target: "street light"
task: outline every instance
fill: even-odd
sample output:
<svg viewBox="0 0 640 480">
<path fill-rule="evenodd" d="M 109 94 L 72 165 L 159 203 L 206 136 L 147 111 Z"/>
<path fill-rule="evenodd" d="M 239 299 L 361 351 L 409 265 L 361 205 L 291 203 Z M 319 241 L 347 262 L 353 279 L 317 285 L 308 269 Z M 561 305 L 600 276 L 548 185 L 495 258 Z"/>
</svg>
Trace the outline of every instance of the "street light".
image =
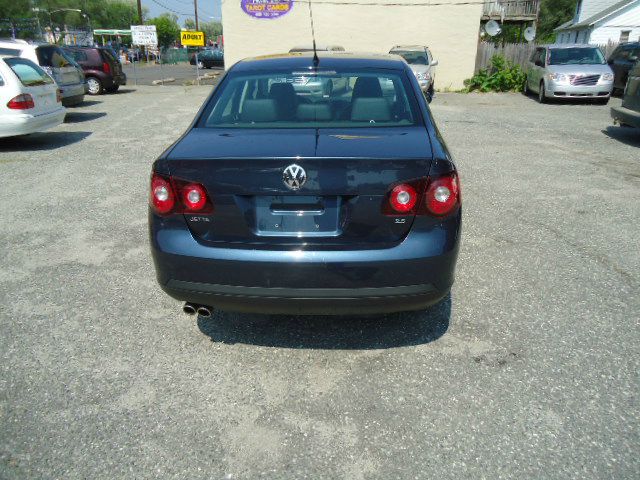
<svg viewBox="0 0 640 480">
<path fill-rule="evenodd" d="M 55 32 L 52 21 L 52 14 L 64 11 L 71 11 L 80 13 L 83 12 L 79 9 L 65 8 L 56 9 L 50 11 L 36 7 L 32 7 L 32 11 L 37 12 L 43 12 L 48 14 L 50 21 L 49 25 L 54 39 L 54 43 L 57 43 Z M 39 16 L 38 21 L 39 23 Z"/>
</svg>

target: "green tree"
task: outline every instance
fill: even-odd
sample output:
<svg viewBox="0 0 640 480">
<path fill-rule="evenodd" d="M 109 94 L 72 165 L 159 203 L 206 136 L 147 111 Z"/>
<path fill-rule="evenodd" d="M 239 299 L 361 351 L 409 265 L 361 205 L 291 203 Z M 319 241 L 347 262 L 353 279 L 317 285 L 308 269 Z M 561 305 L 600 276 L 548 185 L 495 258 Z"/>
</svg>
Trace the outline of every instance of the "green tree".
<svg viewBox="0 0 640 480">
<path fill-rule="evenodd" d="M 158 38 L 158 42 L 161 47 L 169 47 L 179 40 L 180 32 L 180 27 L 177 22 L 178 17 L 173 14 L 165 13 L 157 17 L 150 19 L 146 23 L 150 25 L 155 25 Z"/>
<path fill-rule="evenodd" d="M 541 6 L 537 29 L 537 43 L 547 43 L 555 41 L 555 34 L 554 29 L 566 22 L 572 19 L 575 13 L 577 4 L 577 0 L 541 0 Z"/>
</svg>

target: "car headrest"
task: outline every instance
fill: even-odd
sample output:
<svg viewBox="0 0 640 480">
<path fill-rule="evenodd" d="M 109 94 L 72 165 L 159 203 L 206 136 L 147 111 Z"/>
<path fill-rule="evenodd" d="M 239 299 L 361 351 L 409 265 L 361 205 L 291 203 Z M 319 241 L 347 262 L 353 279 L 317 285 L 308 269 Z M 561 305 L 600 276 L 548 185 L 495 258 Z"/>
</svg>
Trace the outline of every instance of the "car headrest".
<svg viewBox="0 0 640 480">
<path fill-rule="evenodd" d="M 382 90 L 379 81 L 377 77 L 357 77 L 352 94 L 352 99 L 359 98 L 371 98 L 382 97 Z"/>
<path fill-rule="evenodd" d="M 293 85 L 289 83 L 273 83 L 270 88 L 270 96 L 273 98 L 291 100 L 295 99 L 296 94 Z"/>
<path fill-rule="evenodd" d="M 353 121 L 382 122 L 391 120 L 391 109 L 387 100 L 383 98 L 358 98 L 353 101 L 351 115 L 351 120 Z"/>
<path fill-rule="evenodd" d="M 243 104 L 240 116 L 241 121 L 246 122 L 271 122 L 276 121 L 277 117 L 276 102 L 272 99 L 256 99 L 254 100 L 246 100 Z"/>
<path fill-rule="evenodd" d="M 297 113 L 297 117 L 299 120 L 314 121 L 328 121 L 332 119 L 331 109 L 328 104 L 302 104 L 298 106 Z"/>
</svg>

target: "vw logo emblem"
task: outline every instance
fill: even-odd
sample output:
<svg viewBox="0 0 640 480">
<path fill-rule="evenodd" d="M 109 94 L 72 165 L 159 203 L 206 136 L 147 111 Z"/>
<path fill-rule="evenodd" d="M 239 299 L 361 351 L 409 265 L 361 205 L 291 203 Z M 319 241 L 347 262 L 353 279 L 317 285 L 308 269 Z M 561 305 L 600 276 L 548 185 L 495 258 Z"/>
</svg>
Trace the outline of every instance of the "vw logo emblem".
<svg viewBox="0 0 640 480">
<path fill-rule="evenodd" d="M 283 181 L 288 188 L 295 191 L 299 190 L 302 186 L 306 183 L 307 177 L 305 170 L 300 166 L 296 164 L 292 164 L 285 168 L 283 174 Z"/>
</svg>

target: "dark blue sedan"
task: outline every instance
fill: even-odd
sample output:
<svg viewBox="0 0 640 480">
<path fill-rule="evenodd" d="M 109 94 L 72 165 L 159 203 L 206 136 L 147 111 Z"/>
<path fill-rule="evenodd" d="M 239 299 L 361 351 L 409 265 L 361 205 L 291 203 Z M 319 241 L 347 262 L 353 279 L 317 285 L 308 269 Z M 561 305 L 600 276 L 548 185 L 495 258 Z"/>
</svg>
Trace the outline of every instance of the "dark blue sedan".
<svg viewBox="0 0 640 480">
<path fill-rule="evenodd" d="M 396 56 L 359 56 L 335 53 L 315 59 L 311 54 L 294 54 L 251 59 L 234 64 L 207 99 L 187 132 L 154 163 L 151 181 L 149 219 L 151 247 L 160 286 L 168 295 L 185 302 L 184 312 L 208 316 L 214 308 L 247 312 L 302 314 L 364 314 L 419 310 L 442 300 L 452 287 L 461 231 L 461 202 L 459 181 L 454 163 L 437 129 L 417 80 L 408 65 Z M 326 83 L 345 84 L 347 88 L 316 96 L 298 95 L 294 87 L 319 77 Z"/>
</svg>

